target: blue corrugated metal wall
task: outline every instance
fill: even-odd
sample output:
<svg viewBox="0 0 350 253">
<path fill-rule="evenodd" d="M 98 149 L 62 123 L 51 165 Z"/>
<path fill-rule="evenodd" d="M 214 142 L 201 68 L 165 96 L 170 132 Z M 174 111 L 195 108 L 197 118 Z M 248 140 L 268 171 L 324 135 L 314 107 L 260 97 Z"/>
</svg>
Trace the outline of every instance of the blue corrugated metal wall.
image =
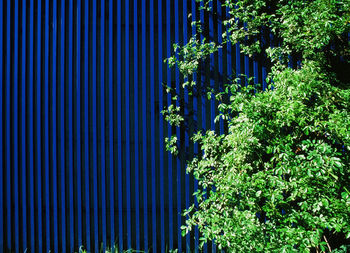
<svg viewBox="0 0 350 253">
<path fill-rule="evenodd" d="M 185 161 L 198 152 L 198 146 L 190 144 L 189 138 L 193 132 L 202 129 L 215 129 L 224 132 L 224 124 L 214 125 L 213 119 L 217 112 L 215 99 L 206 100 L 206 87 L 217 89 L 234 74 L 254 75 L 261 82 L 264 68 L 239 53 L 239 45 L 228 44 L 201 64 L 201 74 L 190 77 L 199 83 L 193 97 L 181 88 L 182 78 L 178 70 L 169 69 L 163 61 L 167 57 L 172 56 L 172 43 L 185 43 L 191 35 L 196 34 L 196 28 L 191 26 L 191 21 L 200 20 L 206 28 L 204 36 L 221 43 L 222 20 L 229 12 L 220 5 L 221 0 L 213 0 L 211 13 L 200 12 L 196 0 L 66 0 L 0 0 L 0 145 L 0 252 L 12 251 L 17 252 L 74 252 L 82 245 L 91 252 L 114 244 L 120 249 L 148 250 L 156 253 L 177 248 L 181 251 L 198 250 L 198 230 L 182 239 L 180 227 L 185 221 L 180 212 L 193 202 L 192 194 L 198 186 L 195 180 L 185 173 Z M 172 86 L 181 99 L 175 103 L 184 105 L 186 124 L 172 130 L 159 112 L 172 102 L 170 94 L 165 93 L 164 84 Z M 175 132 L 179 138 L 182 152 L 176 159 L 165 151 L 163 138 Z M 215 251 L 214 244 L 203 249 Z"/>
</svg>

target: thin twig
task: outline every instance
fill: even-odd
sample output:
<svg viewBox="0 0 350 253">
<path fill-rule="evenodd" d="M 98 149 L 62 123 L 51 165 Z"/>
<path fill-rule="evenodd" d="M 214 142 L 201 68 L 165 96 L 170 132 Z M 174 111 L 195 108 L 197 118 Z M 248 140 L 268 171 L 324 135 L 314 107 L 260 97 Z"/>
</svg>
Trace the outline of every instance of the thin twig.
<svg viewBox="0 0 350 253">
<path fill-rule="evenodd" d="M 329 252 L 332 252 L 331 248 L 326 237 L 324 235 L 323 237 L 324 239 L 327 244 L 327 246 L 329 250 Z"/>
</svg>

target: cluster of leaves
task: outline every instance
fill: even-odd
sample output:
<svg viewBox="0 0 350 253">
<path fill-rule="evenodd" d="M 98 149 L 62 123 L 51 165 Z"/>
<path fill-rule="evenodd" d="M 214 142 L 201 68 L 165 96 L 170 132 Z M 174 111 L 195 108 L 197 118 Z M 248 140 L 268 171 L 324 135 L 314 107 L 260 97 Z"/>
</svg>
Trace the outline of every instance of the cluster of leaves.
<svg viewBox="0 0 350 253">
<path fill-rule="evenodd" d="M 204 190 L 199 190 L 196 194 L 199 204 L 198 208 L 192 206 L 190 212 L 186 213 L 190 217 L 187 221 L 187 231 L 197 225 L 206 239 L 215 239 L 219 246 L 236 251 L 277 251 L 281 250 L 298 252 L 318 247 L 322 250 L 326 249 L 328 240 L 324 238 L 326 228 L 333 233 L 341 233 L 350 238 L 350 151 L 349 92 L 339 91 L 330 85 L 327 79 L 312 62 L 307 62 L 301 70 L 284 69 L 274 71 L 274 89 L 263 92 L 252 93 L 249 89 L 242 89 L 238 92 L 231 88 L 232 100 L 224 113 L 229 119 L 229 130 L 227 135 L 217 135 L 213 131 L 195 135 L 194 140 L 199 142 L 204 154 L 201 158 L 194 158 L 188 166 L 188 171 L 193 173 Z M 208 198 L 202 198 L 205 193 Z"/>
<path fill-rule="evenodd" d="M 211 131 L 194 135 L 192 140 L 199 143 L 203 155 L 194 158 L 188 165 L 188 172 L 193 173 L 201 187 L 195 194 L 199 204 L 184 211 L 187 218 L 183 231 L 187 233 L 197 226 L 202 236 L 201 241 L 214 240 L 219 247 L 231 252 L 289 252 L 328 251 L 347 252 L 350 235 L 350 75 L 346 68 L 350 69 L 350 0 L 281 0 L 277 1 L 247 0 L 226 0 L 223 6 L 229 8 L 230 17 L 223 22 L 227 29 L 223 35 L 224 41 L 222 45 L 216 45 L 212 42 L 198 41 L 194 36 L 185 47 L 176 46 L 176 56 L 168 59 L 170 66 L 177 66 L 186 78 L 196 71 L 202 59 L 213 53 L 228 41 L 235 43 L 240 42 L 242 52 L 253 57 L 262 55 L 268 59 L 272 67 L 268 78 L 269 88 L 263 91 L 251 85 L 241 87 L 238 82 L 228 83 L 225 91 L 215 94 L 219 101 L 220 116 L 228 126 L 228 133 L 221 135 Z M 167 111 L 168 120 L 178 125 L 183 123 L 170 114 L 182 111 L 173 107 Z M 203 11 L 211 11 L 210 0 L 198 0 Z M 174 152 L 177 139 L 168 139 L 168 148 Z M 298 69 L 289 68 L 290 59 L 299 60 Z"/>
</svg>

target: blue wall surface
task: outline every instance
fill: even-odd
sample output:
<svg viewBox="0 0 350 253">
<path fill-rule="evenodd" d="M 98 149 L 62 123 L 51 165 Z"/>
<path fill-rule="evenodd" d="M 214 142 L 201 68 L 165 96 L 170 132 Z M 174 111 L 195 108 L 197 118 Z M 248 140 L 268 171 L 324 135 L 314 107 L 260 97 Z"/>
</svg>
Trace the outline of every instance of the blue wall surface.
<svg viewBox="0 0 350 253">
<path fill-rule="evenodd" d="M 228 44 L 202 63 L 200 73 L 190 77 L 198 83 L 192 97 L 181 86 L 183 80 L 178 70 L 168 68 L 163 60 L 173 54 L 173 43 L 183 44 L 197 31 L 190 23 L 196 19 L 202 22 L 205 32 L 199 39 L 206 37 L 215 42 L 222 42 L 223 21 L 229 10 L 220 7 L 221 0 L 213 0 L 210 14 L 199 11 L 199 4 L 194 0 L 61 0 L 0 0 L 0 150 L 0 252 L 77 252 L 82 244 L 90 253 L 114 245 L 120 249 L 132 249 L 154 252 L 165 252 L 176 248 L 181 252 L 198 250 L 198 231 L 193 231 L 191 235 L 182 238 L 180 227 L 185 221 L 181 212 L 194 202 L 192 194 L 198 186 L 192 176 L 186 174 L 186 161 L 198 152 L 198 146 L 191 144 L 189 138 L 195 131 L 207 129 L 225 130 L 222 124 L 215 125 L 213 120 L 218 111 L 216 101 L 206 99 L 207 87 L 219 90 L 224 82 L 241 74 L 256 77 L 256 82 L 262 82 L 265 68 L 256 62 L 239 53 L 239 45 Z M 186 121 L 183 127 L 172 128 L 165 122 L 160 111 L 172 103 L 171 95 L 165 92 L 165 85 L 171 86 L 181 99 L 176 104 L 182 105 Z M 173 157 L 165 151 L 164 138 L 175 133 L 180 141 L 180 156 Z M 203 251 L 215 251 L 215 245 L 208 245 Z"/>
</svg>

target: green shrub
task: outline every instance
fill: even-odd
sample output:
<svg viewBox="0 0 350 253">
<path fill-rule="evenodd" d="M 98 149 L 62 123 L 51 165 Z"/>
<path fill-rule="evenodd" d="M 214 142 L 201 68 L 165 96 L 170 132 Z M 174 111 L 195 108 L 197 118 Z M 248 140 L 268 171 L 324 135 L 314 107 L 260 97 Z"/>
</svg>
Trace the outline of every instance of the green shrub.
<svg viewBox="0 0 350 253">
<path fill-rule="evenodd" d="M 194 36 L 186 46 L 175 48 L 176 55 L 168 59 L 169 65 L 178 67 L 183 75 L 191 80 L 191 74 L 198 71 L 198 66 L 204 57 L 214 53 L 229 40 L 233 43 L 240 42 L 242 52 L 253 57 L 265 57 L 269 59 L 268 90 L 259 90 L 251 82 L 240 80 L 227 84 L 224 92 L 213 91 L 219 105 L 220 116 L 228 127 L 228 133 L 220 135 L 214 131 L 194 134 L 193 141 L 198 142 L 203 154 L 190 161 L 187 168 L 199 182 L 200 188 L 195 194 L 199 206 L 192 206 L 184 212 L 188 218 L 183 229 L 184 235 L 198 226 L 202 243 L 215 239 L 216 244 L 230 252 L 286 252 L 331 251 L 338 247 L 337 252 L 347 252 L 350 234 L 350 65 L 350 47 L 348 35 L 350 31 L 350 1 L 324 0 L 265 1 L 257 0 L 229 0 L 222 7 L 230 7 L 231 17 L 224 22 L 229 32 L 223 34 L 223 45 L 217 45 L 212 42 L 200 41 Z M 170 123 L 182 124 L 184 117 L 167 115 Z M 168 139 L 168 149 L 175 153 L 179 151 L 175 147 L 177 139 Z M 202 10 L 211 11 L 210 0 L 201 0 Z M 288 67 L 291 59 L 299 61 L 298 67 L 293 69 Z M 190 91 L 197 83 L 189 82 L 183 86 Z M 273 38 L 274 47 L 263 43 L 267 38 Z M 181 109 L 169 112 L 177 115 Z"/>
</svg>

